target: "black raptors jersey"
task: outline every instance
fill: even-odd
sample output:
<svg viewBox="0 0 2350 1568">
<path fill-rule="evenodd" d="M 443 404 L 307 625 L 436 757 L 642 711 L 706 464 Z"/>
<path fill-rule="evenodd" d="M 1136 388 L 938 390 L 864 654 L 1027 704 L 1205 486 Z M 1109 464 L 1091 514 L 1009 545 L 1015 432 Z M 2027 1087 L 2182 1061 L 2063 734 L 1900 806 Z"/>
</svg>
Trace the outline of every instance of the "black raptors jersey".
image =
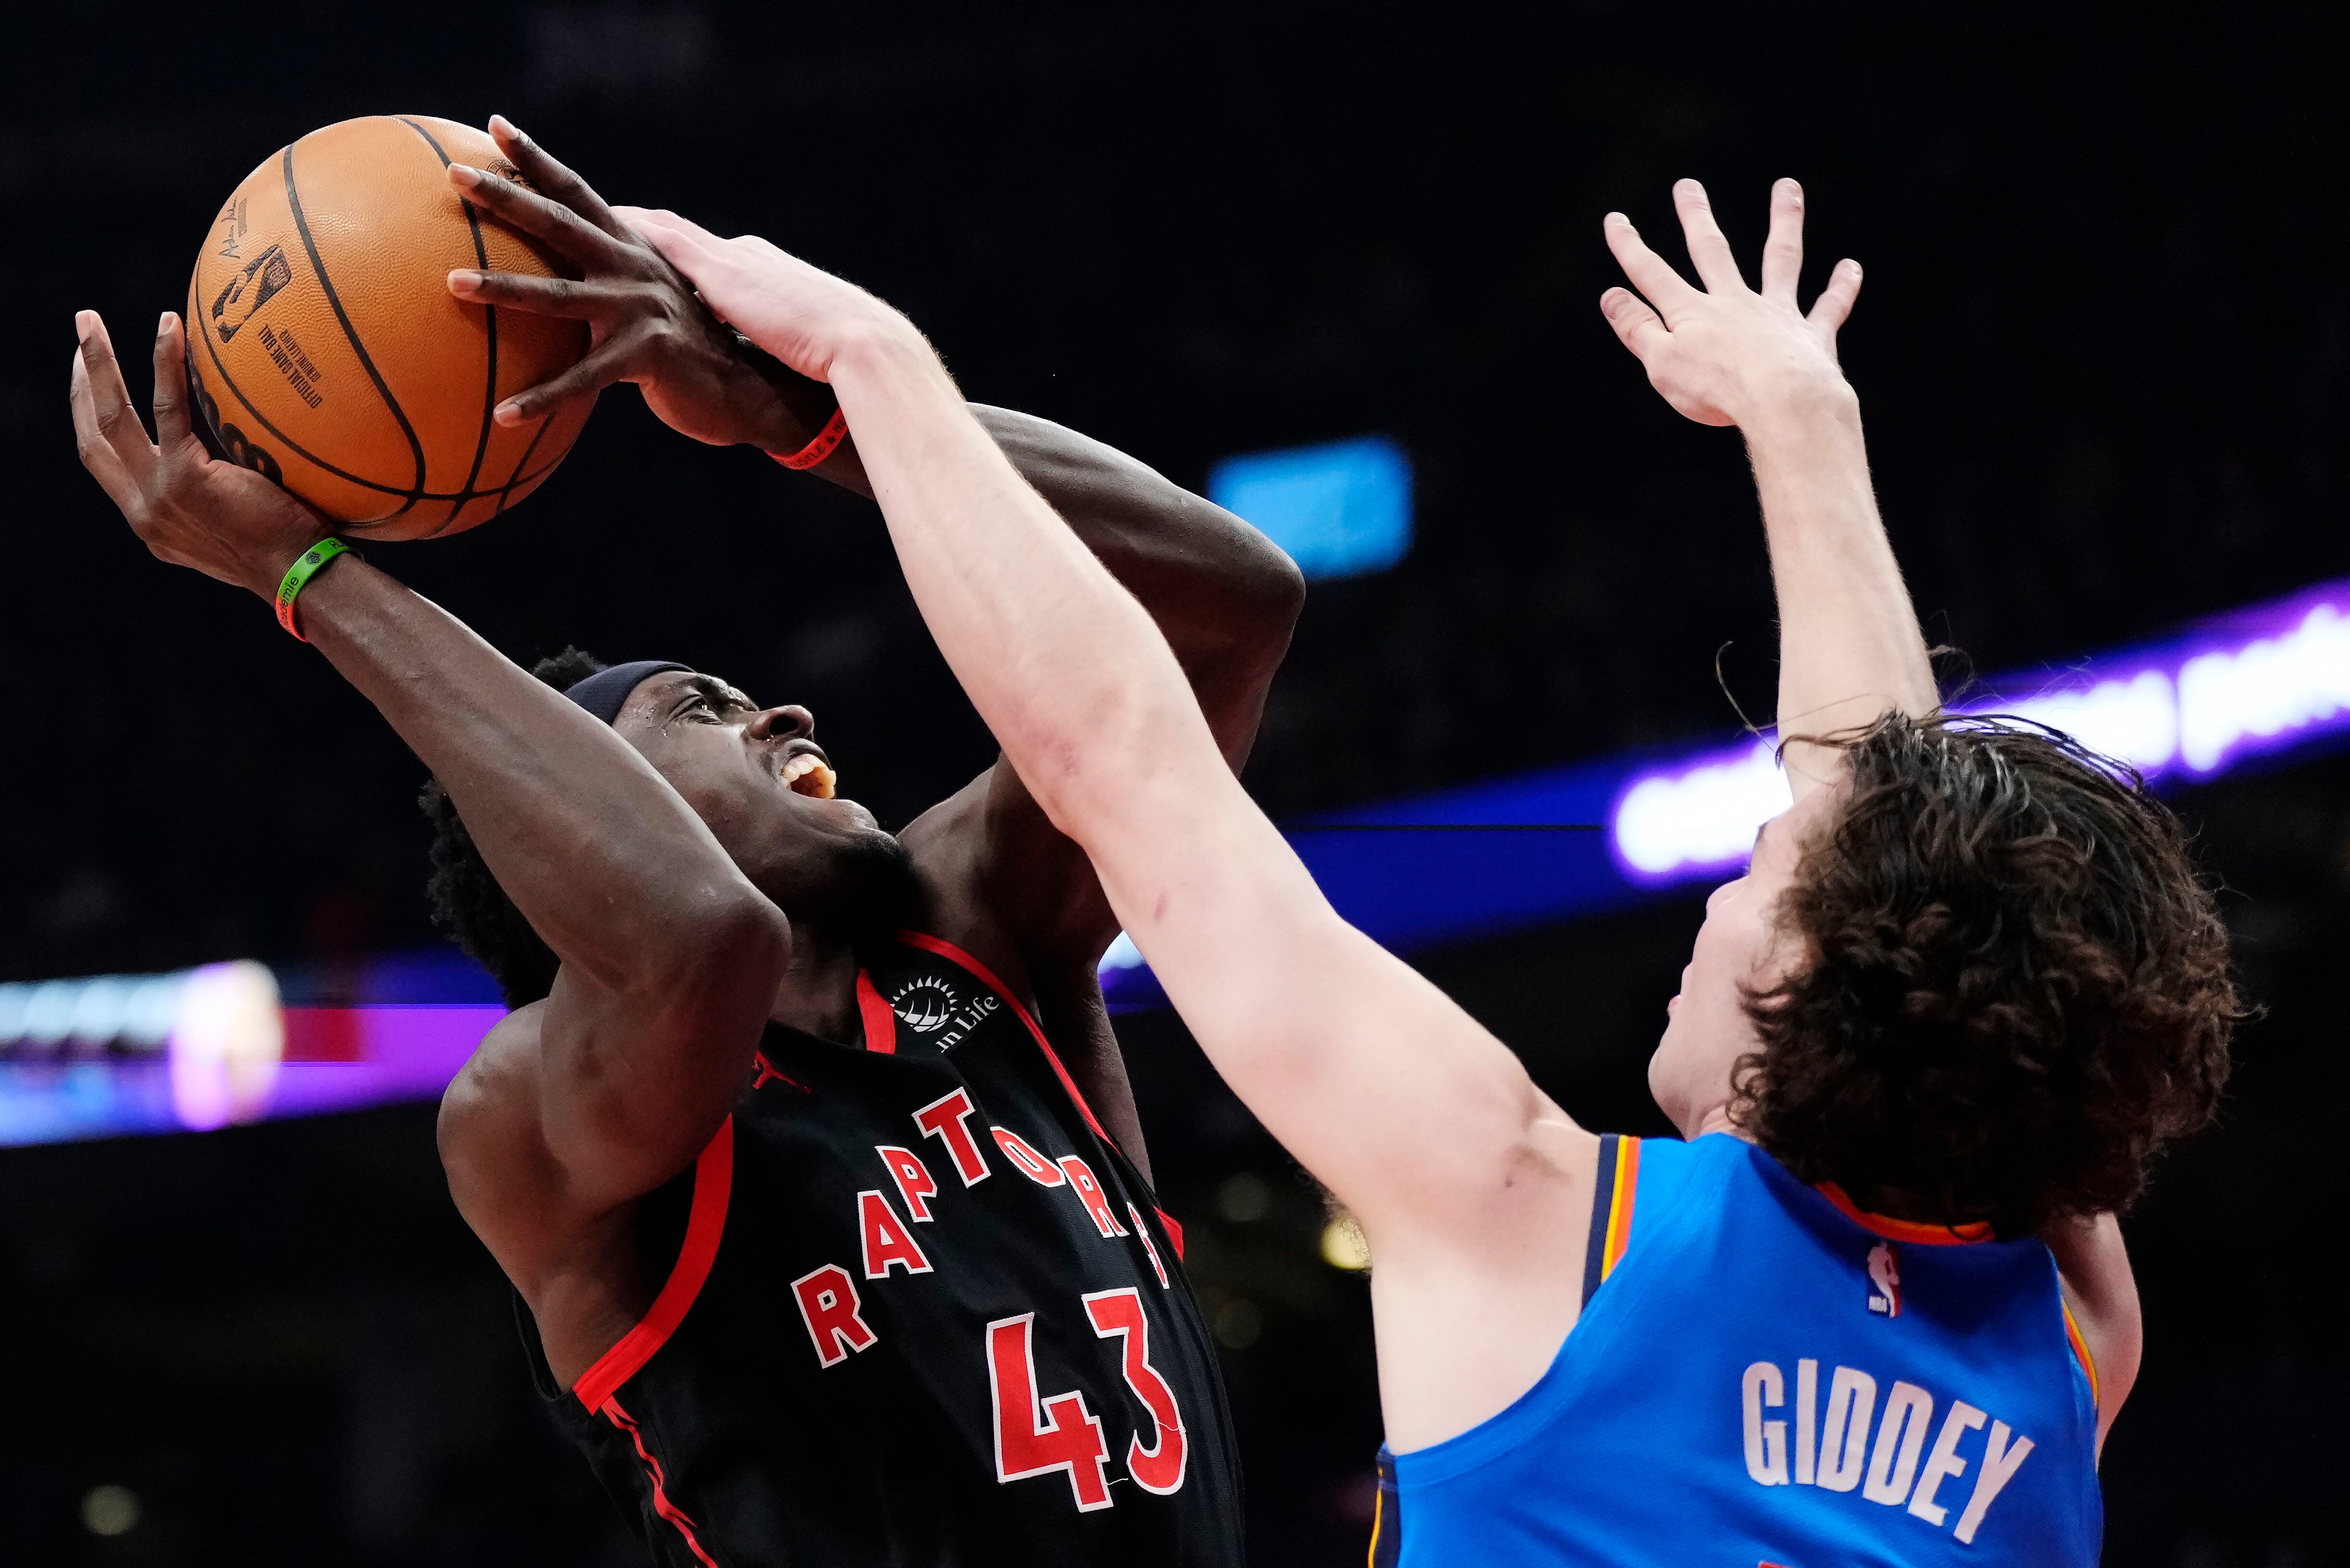
<svg viewBox="0 0 2350 1568">
<path fill-rule="evenodd" d="M 1180 1266 L 1180 1233 L 1098 1126 L 1032 1018 L 974 959 L 936 938 L 900 932 L 858 975 L 865 1050 L 771 1025 L 749 1086 L 693 1169 L 682 1247 L 648 1315 L 565 1393 L 553 1387 L 525 1314 L 525 1336 L 545 1392 L 661 1563 L 680 1568 L 746 1568 L 772 1564 L 1240 1564 L 1239 1467 L 1212 1346 Z"/>
</svg>

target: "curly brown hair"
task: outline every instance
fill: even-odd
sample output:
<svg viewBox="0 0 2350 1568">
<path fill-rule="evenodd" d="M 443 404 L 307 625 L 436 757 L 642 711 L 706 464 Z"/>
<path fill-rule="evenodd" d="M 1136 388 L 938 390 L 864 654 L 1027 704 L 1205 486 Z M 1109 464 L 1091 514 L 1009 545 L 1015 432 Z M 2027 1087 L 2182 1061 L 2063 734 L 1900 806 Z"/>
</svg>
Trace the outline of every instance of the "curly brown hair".
<svg viewBox="0 0 2350 1568">
<path fill-rule="evenodd" d="M 2140 1193 L 2163 1147 L 2213 1119 L 2230 1067 L 2230 1035 L 2245 1012 L 2231 976 L 2227 933 L 2178 821 L 2134 773 L 2056 732 L 2004 718 L 1889 715 L 1861 732 L 1826 739 L 1844 753 L 1851 783 L 1838 815 L 1806 844 L 1776 919 L 1804 955 L 1783 980 L 1744 999 L 1763 1046 L 1737 1063 L 1732 1117 L 1801 1179 L 1838 1184 L 1862 1207 L 1935 1224 L 1988 1221 L 1999 1236 L 2031 1235 L 2054 1218 L 2123 1210 Z"/>
</svg>

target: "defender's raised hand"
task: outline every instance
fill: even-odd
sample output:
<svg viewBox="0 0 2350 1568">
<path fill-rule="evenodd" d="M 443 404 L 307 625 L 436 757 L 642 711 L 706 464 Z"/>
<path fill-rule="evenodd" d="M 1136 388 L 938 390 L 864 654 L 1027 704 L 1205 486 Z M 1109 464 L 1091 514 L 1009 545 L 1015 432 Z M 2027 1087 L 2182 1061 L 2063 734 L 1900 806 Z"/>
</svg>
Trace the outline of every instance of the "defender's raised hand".
<svg viewBox="0 0 2350 1568">
<path fill-rule="evenodd" d="M 712 445 L 754 444 L 772 452 L 795 452 L 820 428 L 830 410 L 828 396 L 760 353 L 718 319 L 659 251 L 620 220 L 587 182 L 500 116 L 487 129 L 526 184 L 462 164 L 451 166 L 448 178 L 463 197 L 557 253 L 581 274 L 576 280 L 463 269 L 450 274 L 449 290 L 467 301 L 585 321 L 590 329 L 590 350 L 578 365 L 556 379 L 507 399 L 495 412 L 501 423 L 520 423 L 620 380 L 637 384 L 654 412 L 675 430 Z"/>
<path fill-rule="evenodd" d="M 325 520 L 285 490 L 255 472 L 211 458 L 192 431 L 187 398 L 183 331 L 177 315 L 164 313 L 153 348 L 155 441 L 151 441 L 130 398 L 108 331 L 96 311 L 77 313 L 78 348 L 71 374 L 70 399 L 80 459 L 155 556 L 271 597 L 294 558 L 331 531 Z"/>
<path fill-rule="evenodd" d="M 749 339 L 802 374 L 828 382 L 835 357 L 854 340 L 875 334 L 919 339 L 906 317 L 859 287 L 815 267 L 755 234 L 723 239 L 671 212 L 626 207 L 619 213 L 690 279 L 704 301 Z"/>
<path fill-rule="evenodd" d="M 1846 386 L 1835 358 L 1835 334 L 1848 316 L 1861 284 L 1861 268 L 1853 259 L 1840 260 L 1808 315 L 1799 309 L 1796 292 L 1803 255 L 1804 196 L 1796 181 L 1783 178 L 1773 186 L 1769 233 L 1762 254 L 1760 293 L 1748 288 L 1700 182 L 1687 178 L 1675 183 L 1674 195 L 1692 263 L 1705 287 L 1698 289 L 1647 246 L 1624 213 L 1611 212 L 1602 223 L 1606 240 L 1639 295 L 1618 286 L 1603 293 L 1600 308 L 1625 345 L 1642 361 L 1651 383 L 1679 412 L 1705 424 L 1741 424 L 1778 400 Z"/>
</svg>

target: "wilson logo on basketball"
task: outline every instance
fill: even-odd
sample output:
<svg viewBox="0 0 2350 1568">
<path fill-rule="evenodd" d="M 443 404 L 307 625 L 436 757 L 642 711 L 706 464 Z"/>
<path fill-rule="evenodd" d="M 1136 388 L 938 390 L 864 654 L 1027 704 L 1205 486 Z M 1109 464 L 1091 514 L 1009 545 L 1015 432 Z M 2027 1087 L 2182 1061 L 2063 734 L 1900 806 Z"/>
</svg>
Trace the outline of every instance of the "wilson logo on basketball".
<svg viewBox="0 0 2350 1568">
<path fill-rule="evenodd" d="M 920 1033 L 930 1033 L 941 1028 L 953 1016 L 959 1002 L 951 986 L 932 976 L 920 976 L 907 982 L 891 998 L 892 1010 L 906 1026 Z"/>
<path fill-rule="evenodd" d="M 214 297 L 210 312 L 219 340 L 224 344 L 231 340 L 265 303 L 293 281 L 292 268 L 281 246 L 273 244 L 232 276 Z"/>
</svg>

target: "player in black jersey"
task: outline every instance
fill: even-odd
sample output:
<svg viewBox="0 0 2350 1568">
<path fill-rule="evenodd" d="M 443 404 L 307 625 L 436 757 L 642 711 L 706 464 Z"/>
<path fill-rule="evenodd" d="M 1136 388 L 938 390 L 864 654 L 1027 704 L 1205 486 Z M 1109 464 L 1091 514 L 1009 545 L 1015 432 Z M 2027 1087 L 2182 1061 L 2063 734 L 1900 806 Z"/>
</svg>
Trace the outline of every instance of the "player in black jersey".
<svg viewBox="0 0 2350 1568">
<path fill-rule="evenodd" d="M 338 559 L 301 591 L 299 628 L 431 767 L 443 805 L 437 884 L 460 929 L 516 1003 L 448 1093 L 440 1143 L 457 1204 L 517 1286 L 541 1382 L 660 1562 L 681 1568 L 814 1563 L 1235 1564 L 1242 1559 L 1237 1459 L 1211 1342 L 1180 1270 L 1180 1231 L 1155 1205 L 1129 1096 L 1094 974 L 1117 924 L 1088 866 L 1003 761 L 892 837 L 843 797 L 804 708 L 758 706 L 726 681 L 669 663 L 571 668 L 567 692 L 534 679 L 369 563 Z M 671 425 L 700 440 L 819 457 L 827 478 L 867 488 L 825 388 L 785 372 L 716 322 L 675 270 L 571 172 L 499 121 L 492 130 L 536 191 L 459 168 L 462 194 L 563 253 L 574 280 L 452 275 L 461 298 L 588 319 L 595 345 L 579 369 L 500 409 L 509 422 L 624 379 Z M 1112 451 L 1039 420 L 983 410 L 1011 466 L 1159 619 L 1233 763 L 1245 753 L 1302 597 L 1295 567 L 1246 525 Z M 205 456 L 186 414 L 181 325 L 167 314 L 155 344 L 157 443 L 145 439 L 100 321 L 81 315 L 73 400 L 83 460 L 156 555 L 272 597 L 286 567 L 329 530 L 266 480 Z"/>
</svg>

